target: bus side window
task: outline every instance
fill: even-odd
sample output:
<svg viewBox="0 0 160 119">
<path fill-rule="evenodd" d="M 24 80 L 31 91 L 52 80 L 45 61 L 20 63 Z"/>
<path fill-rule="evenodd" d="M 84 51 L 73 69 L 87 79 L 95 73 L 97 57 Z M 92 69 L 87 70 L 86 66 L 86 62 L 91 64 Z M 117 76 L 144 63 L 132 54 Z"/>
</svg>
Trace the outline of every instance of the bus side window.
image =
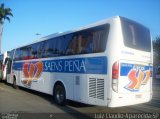
<svg viewBox="0 0 160 119">
<path fill-rule="evenodd" d="M 68 46 L 67 48 L 69 41 L 70 43 L 71 38 L 70 35 L 66 35 L 56 38 L 56 49 L 55 47 L 57 55 L 60 56 L 68 55 L 68 49 L 67 51 Z"/>
<path fill-rule="evenodd" d="M 67 48 L 65 49 L 67 49 L 66 52 L 67 55 L 72 55 L 81 54 L 83 50 L 84 49 L 82 44 L 83 40 L 83 36 L 79 33 L 73 33 L 75 34 L 71 34 L 73 35 L 71 36 L 69 41 L 67 42 L 68 44 Z"/>
<path fill-rule="evenodd" d="M 28 59 L 33 59 L 34 58 L 32 54 L 32 52 L 33 50 L 31 45 L 29 46 L 27 52 L 28 50 Z"/>
<path fill-rule="evenodd" d="M 55 57 L 57 56 L 57 46 L 56 41 L 57 43 L 57 38 L 53 38 L 52 40 L 51 38 L 53 45 L 53 49 L 52 56 Z"/>
<path fill-rule="evenodd" d="M 60 38 L 59 36 L 58 45 L 58 51 L 59 51 L 58 55 L 61 56 L 65 55 L 65 53 L 64 49 L 65 45 L 64 46 L 65 42 L 64 37 L 62 35 Z"/>
<path fill-rule="evenodd" d="M 74 33 L 71 40 L 70 41 L 67 48 L 67 54 L 69 55 L 84 54 L 93 53 L 102 52 L 104 51 L 106 46 L 106 42 L 107 38 L 105 40 L 105 34 L 106 34 L 104 29 L 100 30 L 97 30 L 97 28 L 91 28 L 93 29 L 88 29 L 83 31 Z"/>
<path fill-rule="evenodd" d="M 79 35 L 77 39 L 77 43 L 76 46 L 77 44 L 76 50 L 76 54 L 81 54 L 82 50 L 83 50 L 82 43 L 83 38 L 82 35 Z"/>
<path fill-rule="evenodd" d="M 89 32 L 87 36 L 87 41 L 86 39 L 87 43 L 85 44 L 87 44 L 86 48 L 86 52 L 89 53 L 95 53 L 104 52 L 106 48 L 106 44 L 108 36 L 109 30 L 109 25 L 104 26 L 106 27 L 102 26 L 104 27 L 99 26 L 101 27 L 96 27 L 89 30 L 88 32 Z"/>
<path fill-rule="evenodd" d="M 90 37 L 90 33 L 87 31 L 83 31 L 81 36 L 78 36 L 82 38 L 78 39 L 81 41 L 77 43 L 80 43 L 78 44 L 79 48 L 78 52 L 79 50 L 79 54 L 84 54 L 91 53 L 93 52 L 89 51 L 91 49 L 87 49 L 88 44 L 90 41 L 92 37 Z"/>
<path fill-rule="evenodd" d="M 69 41 L 71 42 L 69 42 L 67 50 L 68 54 L 69 55 L 84 54 L 88 53 L 89 51 L 87 50 L 90 50 L 86 48 L 90 38 L 87 31 L 81 31 L 83 32 L 78 32 L 73 34 L 72 38 L 73 39 Z"/>
<path fill-rule="evenodd" d="M 64 36 L 63 35 L 62 47 L 65 47 L 63 49 L 64 55 L 69 55 L 70 51 L 71 52 L 69 48 L 68 50 L 68 47 L 72 38 L 72 35 L 74 34 L 69 34 Z M 64 43 L 64 41 L 65 41 L 65 42 Z"/>
<path fill-rule="evenodd" d="M 43 42 L 37 43 L 37 57 L 40 58 L 44 58 L 45 56 L 45 48 L 44 50 L 46 42 L 44 40 Z"/>
<path fill-rule="evenodd" d="M 21 60 L 21 53 L 20 49 L 16 49 L 15 56 L 14 60 L 17 61 L 17 60 Z"/>
<path fill-rule="evenodd" d="M 44 54 L 45 52 L 45 57 L 52 57 L 53 55 L 53 40 L 51 39 L 49 40 L 47 40 L 45 47 L 45 51 Z"/>
<path fill-rule="evenodd" d="M 60 39 L 58 38 L 54 39 L 56 40 L 55 52 L 56 56 L 59 56 L 60 52 Z"/>
<path fill-rule="evenodd" d="M 88 33 L 86 40 L 86 41 L 85 45 L 86 43 L 85 48 L 85 52 L 86 54 L 94 52 L 93 51 L 93 34 L 92 33 Z"/>
<path fill-rule="evenodd" d="M 43 41 L 42 43 L 41 41 L 41 47 L 40 45 L 41 53 L 41 58 L 46 58 L 45 54 L 46 42 L 47 41 Z"/>
<path fill-rule="evenodd" d="M 93 32 L 93 51 L 94 53 L 101 52 L 102 51 L 103 47 L 100 46 L 102 45 L 102 40 L 104 39 L 104 30 L 101 30 L 101 31 L 96 31 L 96 32 Z M 102 49 L 101 48 L 102 48 Z"/>
<path fill-rule="evenodd" d="M 27 47 L 23 47 L 20 49 L 21 53 L 20 55 L 22 56 L 20 56 L 22 60 L 26 60 L 29 59 L 29 46 L 25 46 Z"/>
<path fill-rule="evenodd" d="M 75 48 L 76 50 L 76 44 L 77 36 L 75 35 L 73 36 L 72 37 L 69 43 L 68 44 L 66 52 L 67 55 L 74 55 L 76 52 Z"/>
<path fill-rule="evenodd" d="M 32 45 L 31 44 L 30 55 L 31 60 L 32 59 L 36 59 L 37 57 L 37 43 Z"/>
</svg>

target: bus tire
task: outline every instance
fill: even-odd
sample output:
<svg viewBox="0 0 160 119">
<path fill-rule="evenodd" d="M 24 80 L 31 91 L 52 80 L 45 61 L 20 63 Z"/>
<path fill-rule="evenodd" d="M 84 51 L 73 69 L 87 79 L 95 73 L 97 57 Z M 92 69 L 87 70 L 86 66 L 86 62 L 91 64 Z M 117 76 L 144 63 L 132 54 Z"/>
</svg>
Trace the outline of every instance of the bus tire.
<svg viewBox="0 0 160 119">
<path fill-rule="evenodd" d="M 53 94 L 55 102 L 56 102 L 56 104 L 63 106 L 67 105 L 66 104 L 66 92 L 64 87 L 63 84 L 57 84 L 54 89 L 54 94 Z"/>
<path fill-rule="evenodd" d="M 16 89 L 19 87 L 16 85 L 16 78 L 14 76 L 13 81 L 13 88 Z"/>
</svg>

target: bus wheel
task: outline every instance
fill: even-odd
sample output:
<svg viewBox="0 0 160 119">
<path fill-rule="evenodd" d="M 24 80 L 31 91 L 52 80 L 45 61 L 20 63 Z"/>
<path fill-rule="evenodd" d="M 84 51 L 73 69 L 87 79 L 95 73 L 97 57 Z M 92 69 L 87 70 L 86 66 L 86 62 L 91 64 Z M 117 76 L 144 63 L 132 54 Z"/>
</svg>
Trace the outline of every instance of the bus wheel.
<svg viewBox="0 0 160 119">
<path fill-rule="evenodd" d="M 16 79 L 14 77 L 13 82 L 13 88 L 17 89 L 18 87 L 16 84 Z"/>
<path fill-rule="evenodd" d="M 53 94 L 55 102 L 59 105 L 63 106 L 66 105 L 66 94 L 64 86 L 61 84 L 59 84 L 55 86 L 54 90 L 54 94 Z"/>
</svg>

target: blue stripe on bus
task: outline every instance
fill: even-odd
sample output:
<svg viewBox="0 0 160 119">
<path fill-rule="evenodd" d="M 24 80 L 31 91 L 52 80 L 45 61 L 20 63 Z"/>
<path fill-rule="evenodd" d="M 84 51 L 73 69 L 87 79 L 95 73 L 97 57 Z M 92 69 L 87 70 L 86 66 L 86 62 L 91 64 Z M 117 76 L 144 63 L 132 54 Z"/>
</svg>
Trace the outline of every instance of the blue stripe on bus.
<svg viewBox="0 0 160 119">
<path fill-rule="evenodd" d="M 152 72 L 152 66 L 146 66 L 133 64 L 125 63 L 121 63 L 120 66 L 120 76 L 127 76 L 130 70 L 133 69 L 144 71 L 149 70 L 151 70 L 151 74 Z M 152 78 L 152 73 L 151 76 Z"/>
<path fill-rule="evenodd" d="M 78 58 L 66 59 L 50 60 L 44 60 L 40 61 L 43 63 L 43 72 L 52 72 L 69 73 L 77 73 L 94 74 L 107 74 L 107 58 L 104 56 L 100 56 L 102 57 L 92 57 Z M 24 62 L 25 63 L 30 63 L 34 64 L 39 61 L 27 61 L 27 60 L 23 62 L 14 62 L 12 68 L 15 70 L 22 70 Z"/>
</svg>

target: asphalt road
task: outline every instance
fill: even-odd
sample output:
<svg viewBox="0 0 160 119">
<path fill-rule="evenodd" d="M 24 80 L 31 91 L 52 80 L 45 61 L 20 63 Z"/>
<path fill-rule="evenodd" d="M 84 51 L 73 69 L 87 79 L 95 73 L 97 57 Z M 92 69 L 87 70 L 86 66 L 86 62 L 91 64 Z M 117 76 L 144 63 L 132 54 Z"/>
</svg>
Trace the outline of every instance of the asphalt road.
<svg viewBox="0 0 160 119">
<path fill-rule="evenodd" d="M 0 114 L 1 112 L 0 119 L 6 119 L 38 119 L 36 118 L 45 119 L 55 119 L 53 118 L 60 119 L 64 118 L 67 119 L 72 119 L 91 118 L 96 119 L 117 118 L 115 117 L 123 118 L 134 118 L 138 117 L 147 118 L 145 117 L 151 118 L 149 119 L 156 118 L 154 119 L 160 118 L 160 81 L 154 81 L 153 86 L 153 100 L 148 103 L 131 106 L 121 107 L 115 108 L 111 108 L 96 106 L 87 105 L 70 101 L 69 100 L 68 105 L 64 106 L 64 107 L 56 105 L 53 100 L 52 96 L 29 90 L 21 88 L 19 89 L 13 89 L 12 86 L 4 84 L 5 83 L 0 83 Z"/>
</svg>

